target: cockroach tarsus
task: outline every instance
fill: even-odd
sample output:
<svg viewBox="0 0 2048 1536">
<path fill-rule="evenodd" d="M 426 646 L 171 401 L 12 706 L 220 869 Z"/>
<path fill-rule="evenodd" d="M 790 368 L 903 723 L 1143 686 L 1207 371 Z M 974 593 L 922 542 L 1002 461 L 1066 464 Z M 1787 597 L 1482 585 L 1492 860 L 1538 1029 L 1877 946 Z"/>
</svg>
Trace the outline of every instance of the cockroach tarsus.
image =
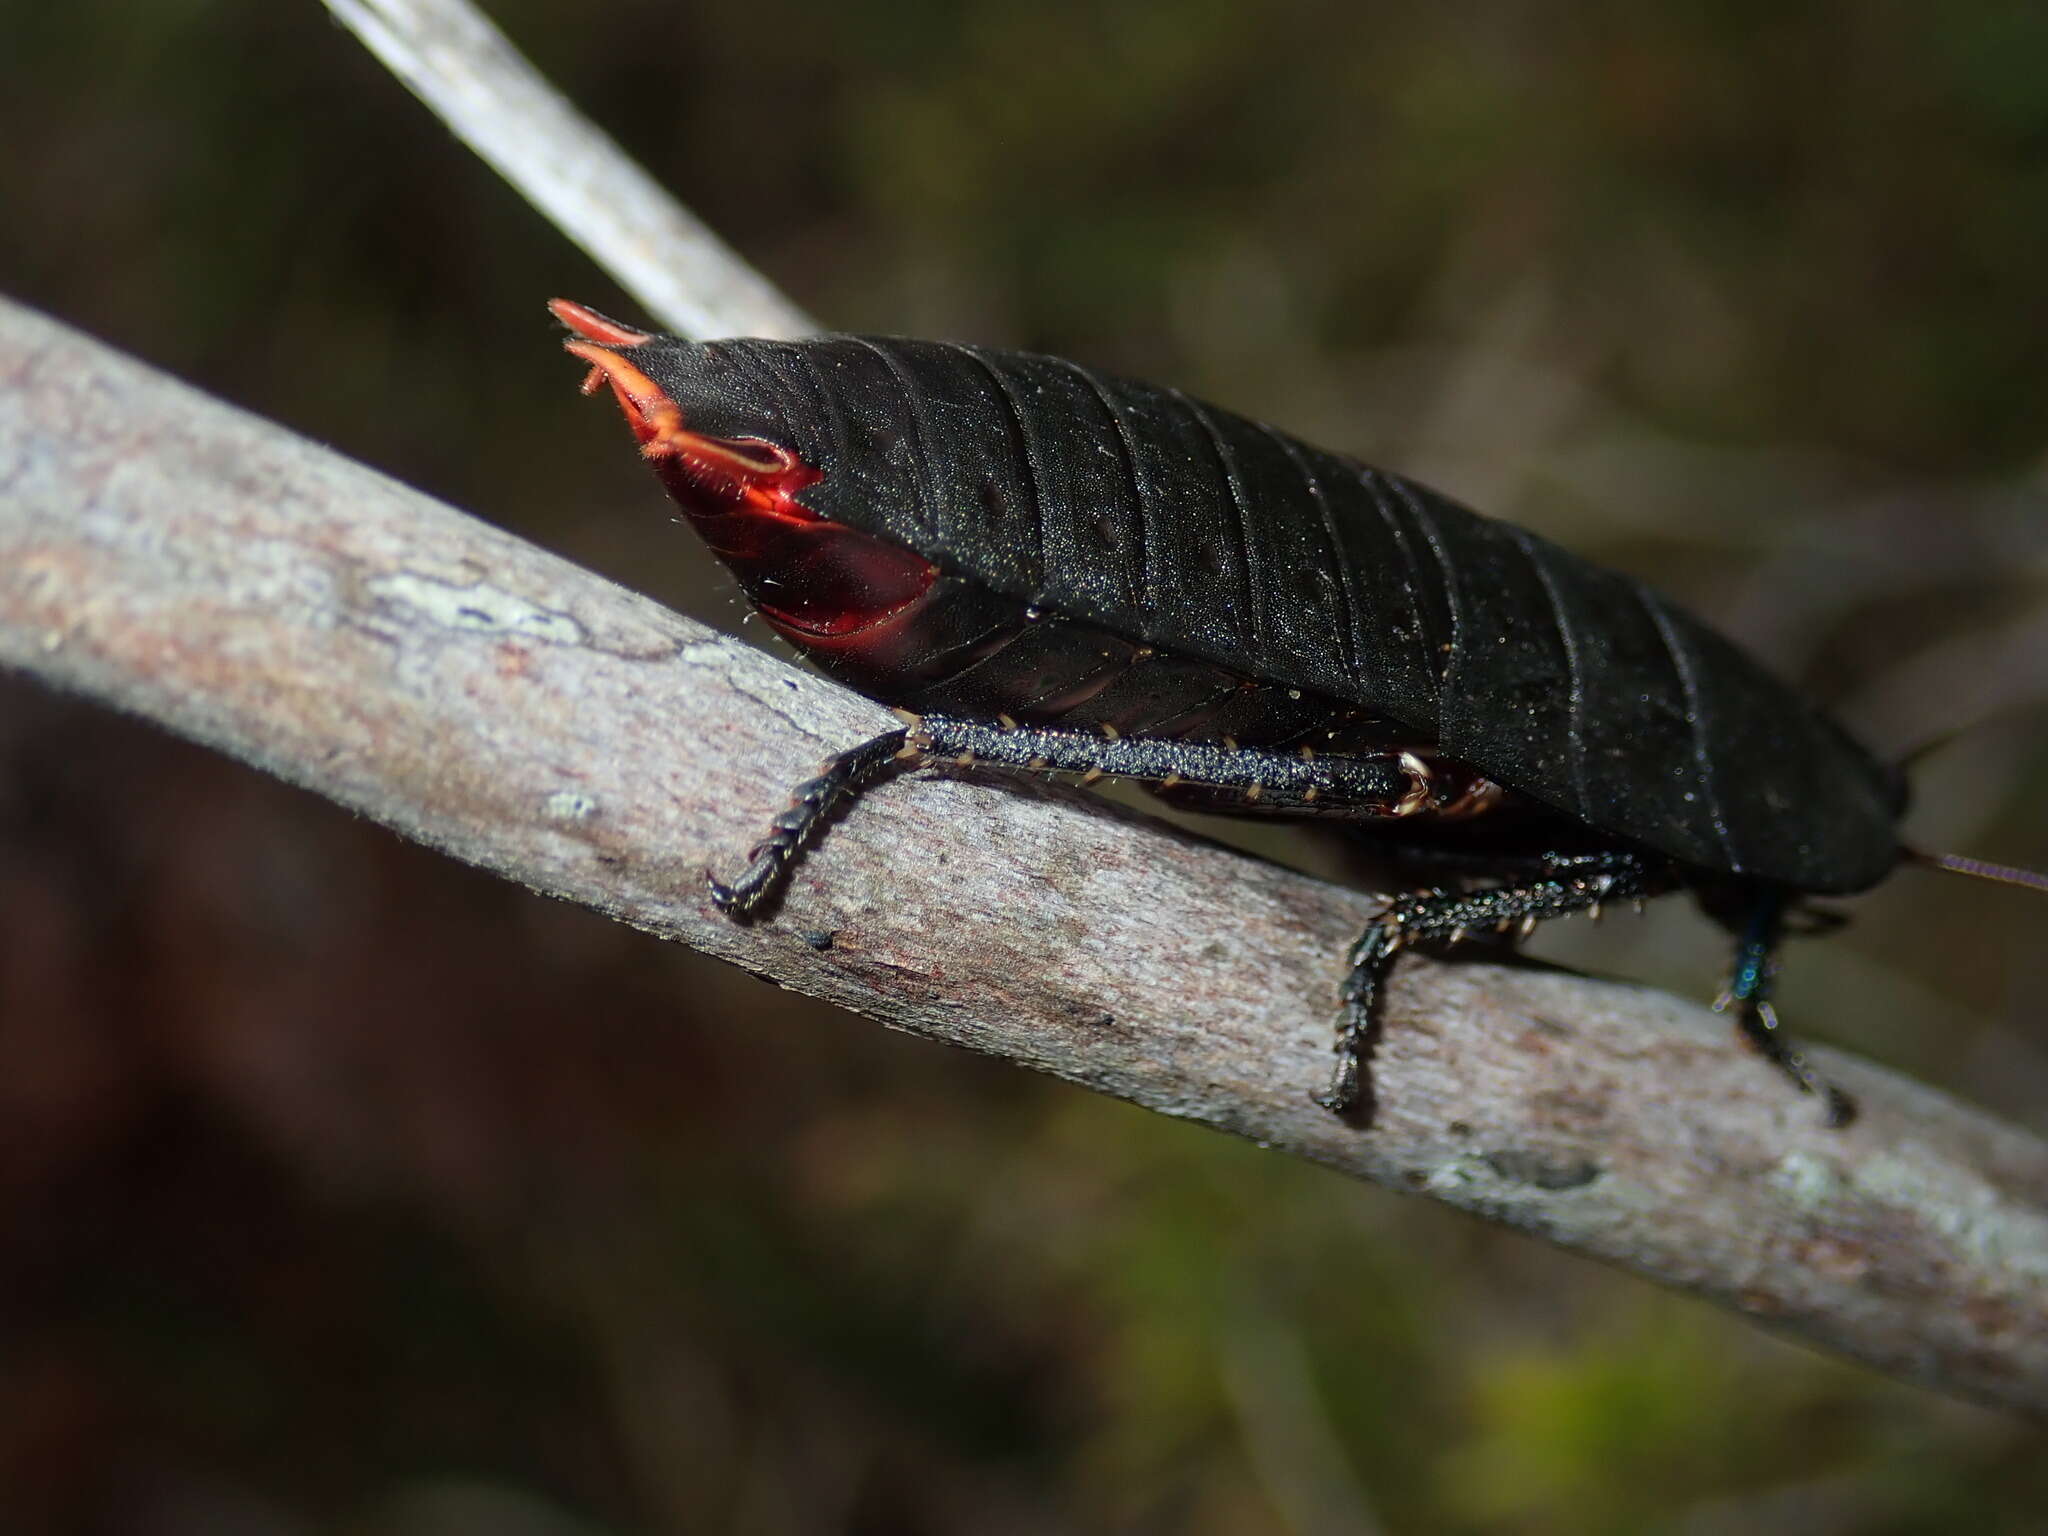
<svg viewBox="0 0 2048 1536">
<path fill-rule="evenodd" d="M 1348 952 L 1327 1109 L 1357 1119 L 1371 1106 L 1366 1066 L 1384 978 L 1401 950 L 1499 932 L 1518 938 L 1544 920 L 1687 889 L 1738 939 L 1732 977 L 1717 1003 L 1751 1044 L 1842 1126 L 1856 1109 L 1782 1034 L 1770 995 L 1778 946 L 1803 897 L 1865 890 L 1906 859 L 2044 889 L 2048 877 L 1901 846 L 1906 779 L 1718 635 L 1645 586 L 1427 489 L 1178 393 L 1047 358 L 955 344 L 858 337 L 696 343 L 642 331 L 557 299 L 590 388 L 608 383 L 657 476 L 765 620 L 828 674 L 899 711 L 907 723 L 840 754 L 802 785 L 732 882 L 710 881 L 714 903 L 736 920 L 763 910 L 822 823 L 899 763 L 929 760 L 1133 780 L 1190 809 L 1388 825 L 1458 878 L 1393 897 Z"/>
</svg>

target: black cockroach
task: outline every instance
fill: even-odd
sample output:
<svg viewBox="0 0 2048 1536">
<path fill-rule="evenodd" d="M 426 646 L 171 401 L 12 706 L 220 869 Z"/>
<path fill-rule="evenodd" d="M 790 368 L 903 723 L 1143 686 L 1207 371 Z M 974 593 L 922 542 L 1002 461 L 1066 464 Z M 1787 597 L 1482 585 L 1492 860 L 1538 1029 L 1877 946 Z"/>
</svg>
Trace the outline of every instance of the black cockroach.
<svg viewBox="0 0 2048 1536">
<path fill-rule="evenodd" d="M 1351 949 L 1327 1108 L 1346 1115 L 1365 1103 L 1362 1059 L 1382 978 L 1402 947 L 1492 931 L 1525 935 L 1541 920 L 1686 888 L 1740 939 L 1723 998 L 1747 1039 L 1844 1124 L 1855 1111 L 1783 1038 L 1769 998 L 1774 952 L 1796 900 L 1870 888 L 1909 855 L 1897 835 L 1906 779 L 1737 649 L 1648 587 L 1406 480 L 1180 394 L 1052 358 L 948 343 L 838 336 L 697 343 L 639 331 L 559 299 L 550 308 L 578 337 L 566 349 L 593 366 L 585 390 L 608 382 L 662 482 L 765 619 L 828 673 L 914 720 L 835 758 L 775 821 L 744 872 L 712 895 L 736 919 L 760 907 L 825 817 L 897 762 L 931 756 L 1026 770 L 1130 777 L 1199 809 L 1398 823 L 1406 840 L 1481 878 L 1398 896 Z M 1931 859 L 1962 871 L 2042 885 L 2042 877 L 1959 859 Z"/>
</svg>

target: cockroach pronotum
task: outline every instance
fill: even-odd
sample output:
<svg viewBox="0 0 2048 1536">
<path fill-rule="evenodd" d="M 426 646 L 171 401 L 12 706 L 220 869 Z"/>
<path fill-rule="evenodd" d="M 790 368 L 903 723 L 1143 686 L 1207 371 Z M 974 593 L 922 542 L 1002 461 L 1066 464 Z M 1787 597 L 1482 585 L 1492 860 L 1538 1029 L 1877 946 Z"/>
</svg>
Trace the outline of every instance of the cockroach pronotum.
<svg viewBox="0 0 2048 1536">
<path fill-rule="evenodd" d="M 1775 953 L 1789 913 L 1802 898 L 1866 890 L 1906 858 L 2043 888 L 2047 876 L 1901 846 L 1906 778 L 1716 633 L 1647 587 L 1415 483 L 1183 395 L 1053 358 L 950 343 L 842 336 L 698 343 L 640 331 L 557 299 L 592 389 L 608 382 L 659 479 L 768 623 L 826 672 L 912 720 L 840 755 L 804 784 L 731 884 L 712 880 L 713 900 L 737 920 L 763 905 L 824 819 L 897 763 L 933 756 L 1026 771 L 1126 777 L 1200 810 L 1383 823 L 1458 878 L 1395 897 L 1352 948 L 1341 989 L 1334 1078 L 1318 1102 L 1344 1116 L 1366 1106 L 1363 1059 L 1383 978 L 1401 948 L 1493 932 L 1523 937 L 1541 920 L 1685 889 L 1738 937 L 1733 974 L 1719 1002 L 1750 1042 L 1843 1125 L 1855 1108 L 1784 1039 L 1770 999 Z"/>
</svg>

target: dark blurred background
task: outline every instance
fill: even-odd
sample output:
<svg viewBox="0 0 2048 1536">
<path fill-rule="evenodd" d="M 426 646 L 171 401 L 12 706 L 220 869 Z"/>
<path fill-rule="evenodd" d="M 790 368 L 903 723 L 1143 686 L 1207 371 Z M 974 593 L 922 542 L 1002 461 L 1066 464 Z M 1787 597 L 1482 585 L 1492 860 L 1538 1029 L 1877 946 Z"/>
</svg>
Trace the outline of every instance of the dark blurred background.
<svg viewBox="0 0 2048 1536">
<path fill-rule="evenodd" d="M 1809 1354 L 1701 1306 L 1454 1216 L 989 1062 L 902 1039 L 478 874 L 153 730 L 7 677 L 0 698 L 0 1531 L 559 1535 L 602 1532 L 2030 1532 L 2048 1530 L 2048 1445 L 2036 1431 Z M 1921 842 L 2048 865 L 2048 523 L 2043 255 L 2048 251 L 2048 11 L 2026 2 L 1615 5 L 751 0 L 747 5 L 495 0 L 492 12 L 548 73 L 798 300 L 836 325 L 1037 347 L 1174 383 L 1424 478 L 1675 592 L 1898 751 L 1966 726 L 1919 771 Z M 306 0 L 0 2 L 0 290 L 718 624 L 739 611 L 557 350 L 548 295 L 637 312 Z M 2048 1131 L 2048 959 L 2038 898 L 1909 871 L 1856 906 L 1847 933 L 1792 950 L 1782 992 L 1792 1022 Z M 1645 921 L 1542 940 L 1550 956 L 1710 997 L 1722 941 L 1677 901 Z"/>
</svg>

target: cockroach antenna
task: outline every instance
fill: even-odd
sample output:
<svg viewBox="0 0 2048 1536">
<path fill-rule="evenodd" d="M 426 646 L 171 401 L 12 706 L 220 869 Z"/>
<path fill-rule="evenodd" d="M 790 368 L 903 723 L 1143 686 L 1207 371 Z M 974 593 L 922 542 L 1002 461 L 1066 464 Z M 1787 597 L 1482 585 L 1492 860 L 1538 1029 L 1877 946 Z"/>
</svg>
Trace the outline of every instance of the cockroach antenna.
<svg viewBox="0 0 2048 1536">
<path fill-rule="evenodd" d="M 2048 894 L 2048 874 L 1957 854 L 1926 852 L 1908 847 L 1904 852 L 1909 861 L 1934 869 L 1984 880 L 2012 885 Z"/>
<path fill-rule="evenodd" d="M 1931 869 L 2048 893 L 2048 874 L 1958 854 L 1932 853 L 1904 845 L 1902 852 L 1904 860 Z M 1980 718 L 1967 725 L 1950 727 L 1935 734 L 1899 756 L 1897 762 L 1901 773 L 1914 767 L 1970 730 L 1986 722 Z"/>
</svg>

